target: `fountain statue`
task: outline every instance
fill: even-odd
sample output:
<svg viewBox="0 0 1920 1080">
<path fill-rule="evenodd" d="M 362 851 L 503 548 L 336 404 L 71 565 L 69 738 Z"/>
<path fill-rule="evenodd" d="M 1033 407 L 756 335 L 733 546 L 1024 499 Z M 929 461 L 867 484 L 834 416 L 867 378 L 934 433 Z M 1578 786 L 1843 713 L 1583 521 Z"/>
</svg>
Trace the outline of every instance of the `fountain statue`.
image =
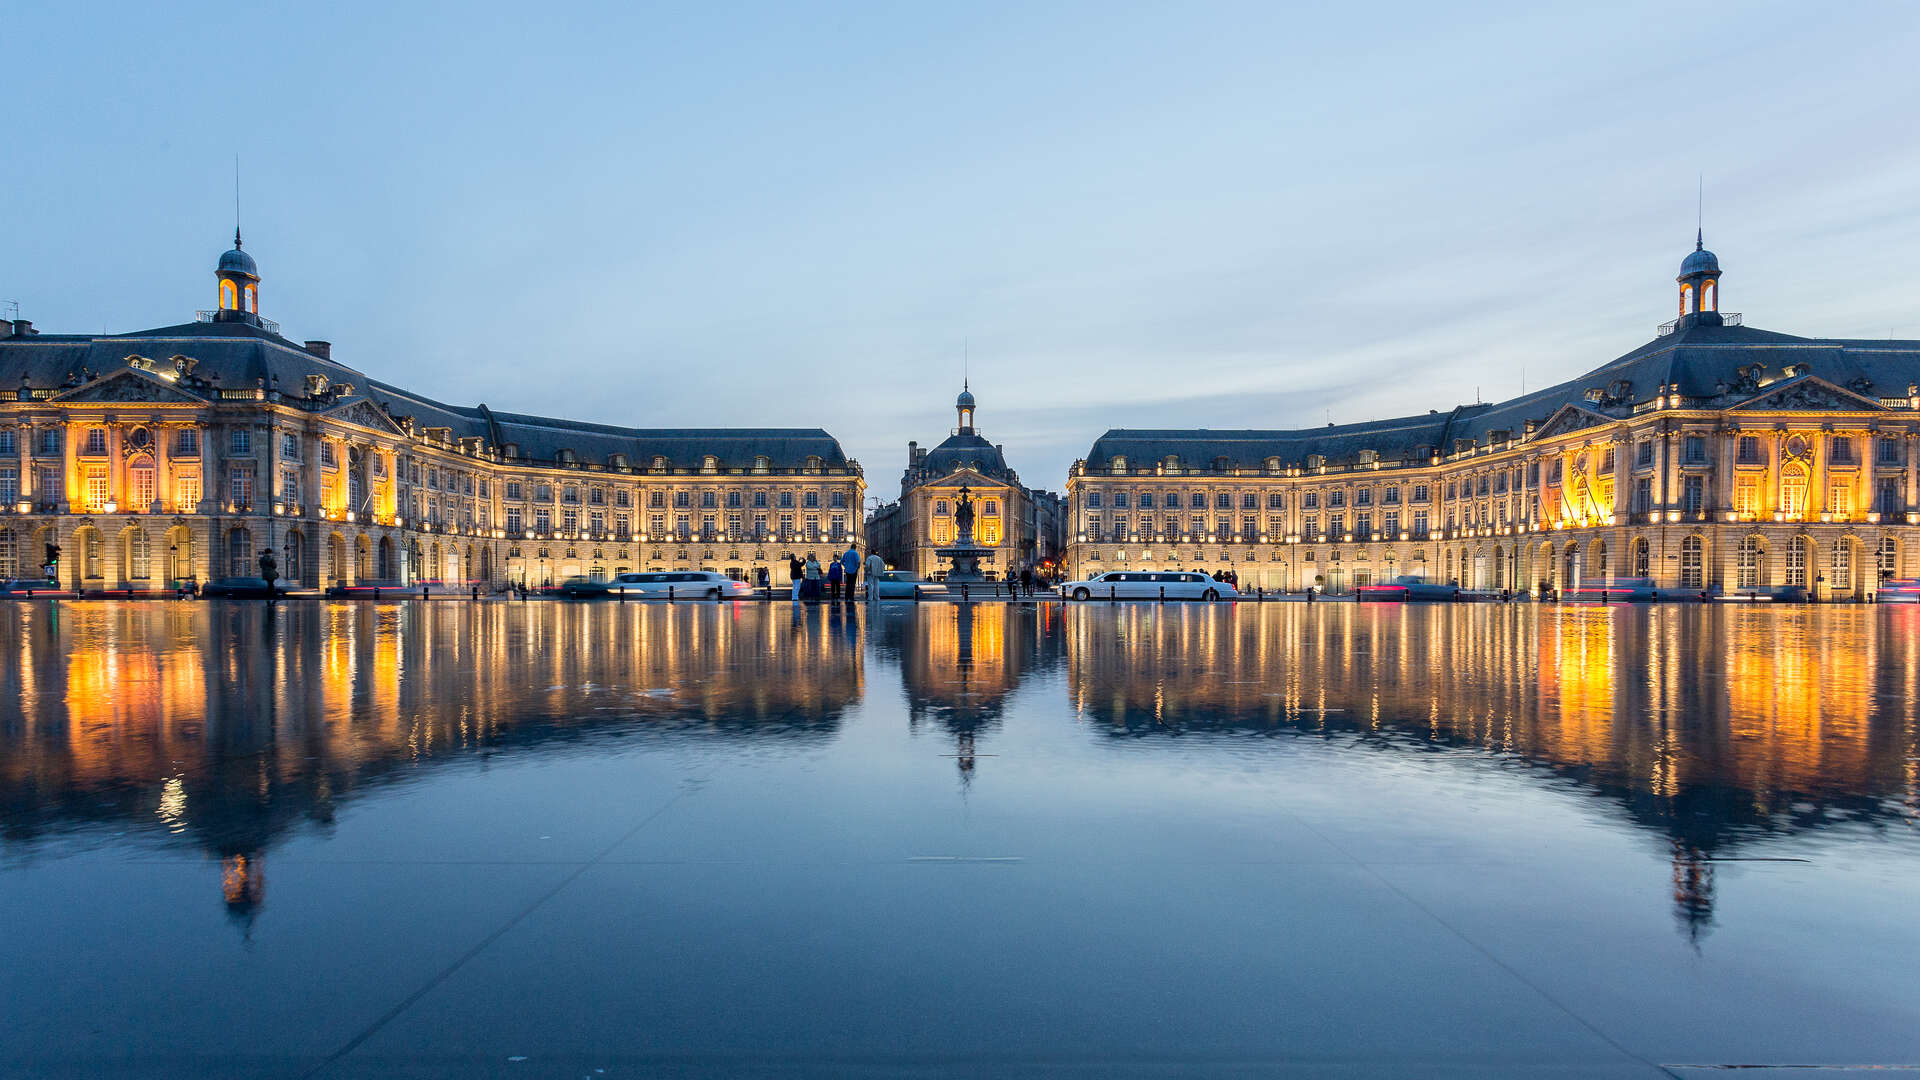
<svg viewBox="0 0 1920 1080">
<path fill-rule="evenodd" d="M 956 543 L 950 546 L 936 548 L 936 555 L 949 560 L 951 566 L 944 579 L 949 583 L 972 583 L 986 581 L 979 568 L 979 559 L 992 550 L 978 545 L 975 540 L 973 499 L 969 487 L 963 485 L 958 496 L 955 516 L 958 533 Z"/>
</svg>

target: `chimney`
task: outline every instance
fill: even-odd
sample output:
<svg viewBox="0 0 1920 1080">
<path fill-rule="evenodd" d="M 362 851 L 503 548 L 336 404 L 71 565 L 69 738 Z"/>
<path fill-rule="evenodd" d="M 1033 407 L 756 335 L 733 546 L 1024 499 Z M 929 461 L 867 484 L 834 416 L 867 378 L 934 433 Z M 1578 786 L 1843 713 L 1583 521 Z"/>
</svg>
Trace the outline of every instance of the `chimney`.
<svg viewBox="0 0 1920 1080">
<path fill-rule="evenodd" d="M 331 359 L 331 343 L 323 340 L 309 340 L 304 343 L 305 350 L 323 359 Z"/>
<path fill-rule="evenodd" d="M 31 336 L 37 334 L 30 320 L 16 319 L 10 323 L 12 336 Z"/>
<path fill-rule="evenodd" d="M 909 465 L 913 464 L 917 457 L 917 440 L 910 440 L 908 444 L 909 450 Z"/>
</svg>

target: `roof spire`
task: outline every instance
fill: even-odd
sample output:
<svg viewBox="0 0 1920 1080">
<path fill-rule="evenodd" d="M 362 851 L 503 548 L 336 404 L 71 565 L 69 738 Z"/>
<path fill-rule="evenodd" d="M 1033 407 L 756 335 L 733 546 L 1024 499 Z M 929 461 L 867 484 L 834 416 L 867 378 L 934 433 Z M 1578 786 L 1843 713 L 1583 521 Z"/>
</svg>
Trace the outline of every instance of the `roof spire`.
<svg viewBox="0 0 1920 1080">
<path fill-rule="evenodd" d="M 236 152 L 235 159 L 235 250 L 241 249 L 240 208 L 240 161 L 239 156 Z"/>
</svg>

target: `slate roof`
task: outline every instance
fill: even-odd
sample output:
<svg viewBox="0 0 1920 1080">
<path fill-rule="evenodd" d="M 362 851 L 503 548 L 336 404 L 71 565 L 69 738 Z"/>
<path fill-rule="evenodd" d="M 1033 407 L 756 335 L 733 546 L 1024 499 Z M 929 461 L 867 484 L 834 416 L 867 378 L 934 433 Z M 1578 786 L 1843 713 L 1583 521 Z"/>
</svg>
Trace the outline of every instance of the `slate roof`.
<svg viewBox="0 0 1920 1080">
<path fill-rule="evenodd" d="M 826 468 L 845 468 L 849 463 L 838 441 L 820 428 L 698 428 L 640 429 L 494 411 L 485 406 L 451 406 L 369 377 L 352 367 L 320 356 L 258 325 L 238 321 L 190 323 L 124 334 L 93 336 L 44 334 L 0 339 L 0 388 L 69 386 L 125 370 L 128 355 L 146 356 L 161 365 L 174 354 L 196 359 L 192 374 L 219 388 L 266 388 L 297 397 L 305 394 L 308 374 L 324 375 L 330 383 L 348 383 L 395 418 L 411 415 L 417 427 L 450 428 L 454 438 L 481 437 L 491 445 L 516 444 L 523 459 L 552 460 L 559 449 L 571 449 L 582 462 L 606 464 L 611 454 L 626 454 L 631 465 L 644 466 L 661 454 L 675 467 L 698 466 L 705 455 L 716 455 L 721 467 L 751 467 L 756 456 L 767 456 L 775 469 L 802 468 L 809 456 L 818 456 Z"/>
<path fill-rule="evenodd" d="M 1130 470 L 1178 454 L 1184 467 L 1207 467 L 1224 457 L 1231 468 L 1259 468 L 1272 456 L 1286 465 L 1303 464 L 1309 454 L 1324 454 L 1330 464 L 1350 463 L 1363 450 L 1376 451 L 1385 462 L 1449 449 L 1458 438 L 1485 442 L 1492 431 L 1523 432 L 1527 420 L 1543 422 L 1568 404 L 1616 417 L 1630 416 L 1633 403 L 1652 400 L 1668 385 L 1705 407 L 1732 405 L 1759 395 L 1758 383 L 1776 383 L 1807 373 L 1870 398 L 1908 397 L 1908 388 L 1920 382 L 1920 340 L 1812 339 L 1741 326 L 1721 325 L 1702 320 L 1683 320 L 1682 326 L 1572 380 L 1497 403 L 1469 405 L 1423 415 L 1327 427 L 1286 430 L 1112 429 L 1095 441 L 1085 458 L 1090 467 L 1101 468 L 1115 455 L 1125 455 Z M 1588 400 L 1589 390 L 1600 390 L 1601 401 Z"/>
<path fill-rule="evenodd" d="M 915 468 L 936 475 L 947 475 L 963 468 L 969 468 L 988 476 L 1010 476 L 1011 472 L 1000 449 L 994 444 L 978 434 L 954 434 L 929 451 L 923 462 L 916 463 Z"/>
</svg>

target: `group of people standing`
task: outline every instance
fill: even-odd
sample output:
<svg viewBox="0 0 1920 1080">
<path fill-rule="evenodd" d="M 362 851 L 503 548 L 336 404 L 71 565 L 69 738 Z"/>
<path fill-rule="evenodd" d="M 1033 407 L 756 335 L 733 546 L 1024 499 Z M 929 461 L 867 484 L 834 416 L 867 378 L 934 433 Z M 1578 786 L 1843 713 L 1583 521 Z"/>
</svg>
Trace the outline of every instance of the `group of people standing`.
<svg viewBox="0 0 1920 1080">
<path fill-rule="evenodd" d="M 829 558 L 824 568 L 814 553 L 809 552 L 804 560 L 789 552 L 789 575 L 793 601 L 854 600 L 860 597 L 857 587 L 863 568 L 866 574 L 868 599 L 874 598 L 878 576 L 885 568 L 885 562 L 877 553 L 869 554 L 863 562 L 855 546 L 850 542 L 848 548 L 838 556 Z"/>
</svg>

